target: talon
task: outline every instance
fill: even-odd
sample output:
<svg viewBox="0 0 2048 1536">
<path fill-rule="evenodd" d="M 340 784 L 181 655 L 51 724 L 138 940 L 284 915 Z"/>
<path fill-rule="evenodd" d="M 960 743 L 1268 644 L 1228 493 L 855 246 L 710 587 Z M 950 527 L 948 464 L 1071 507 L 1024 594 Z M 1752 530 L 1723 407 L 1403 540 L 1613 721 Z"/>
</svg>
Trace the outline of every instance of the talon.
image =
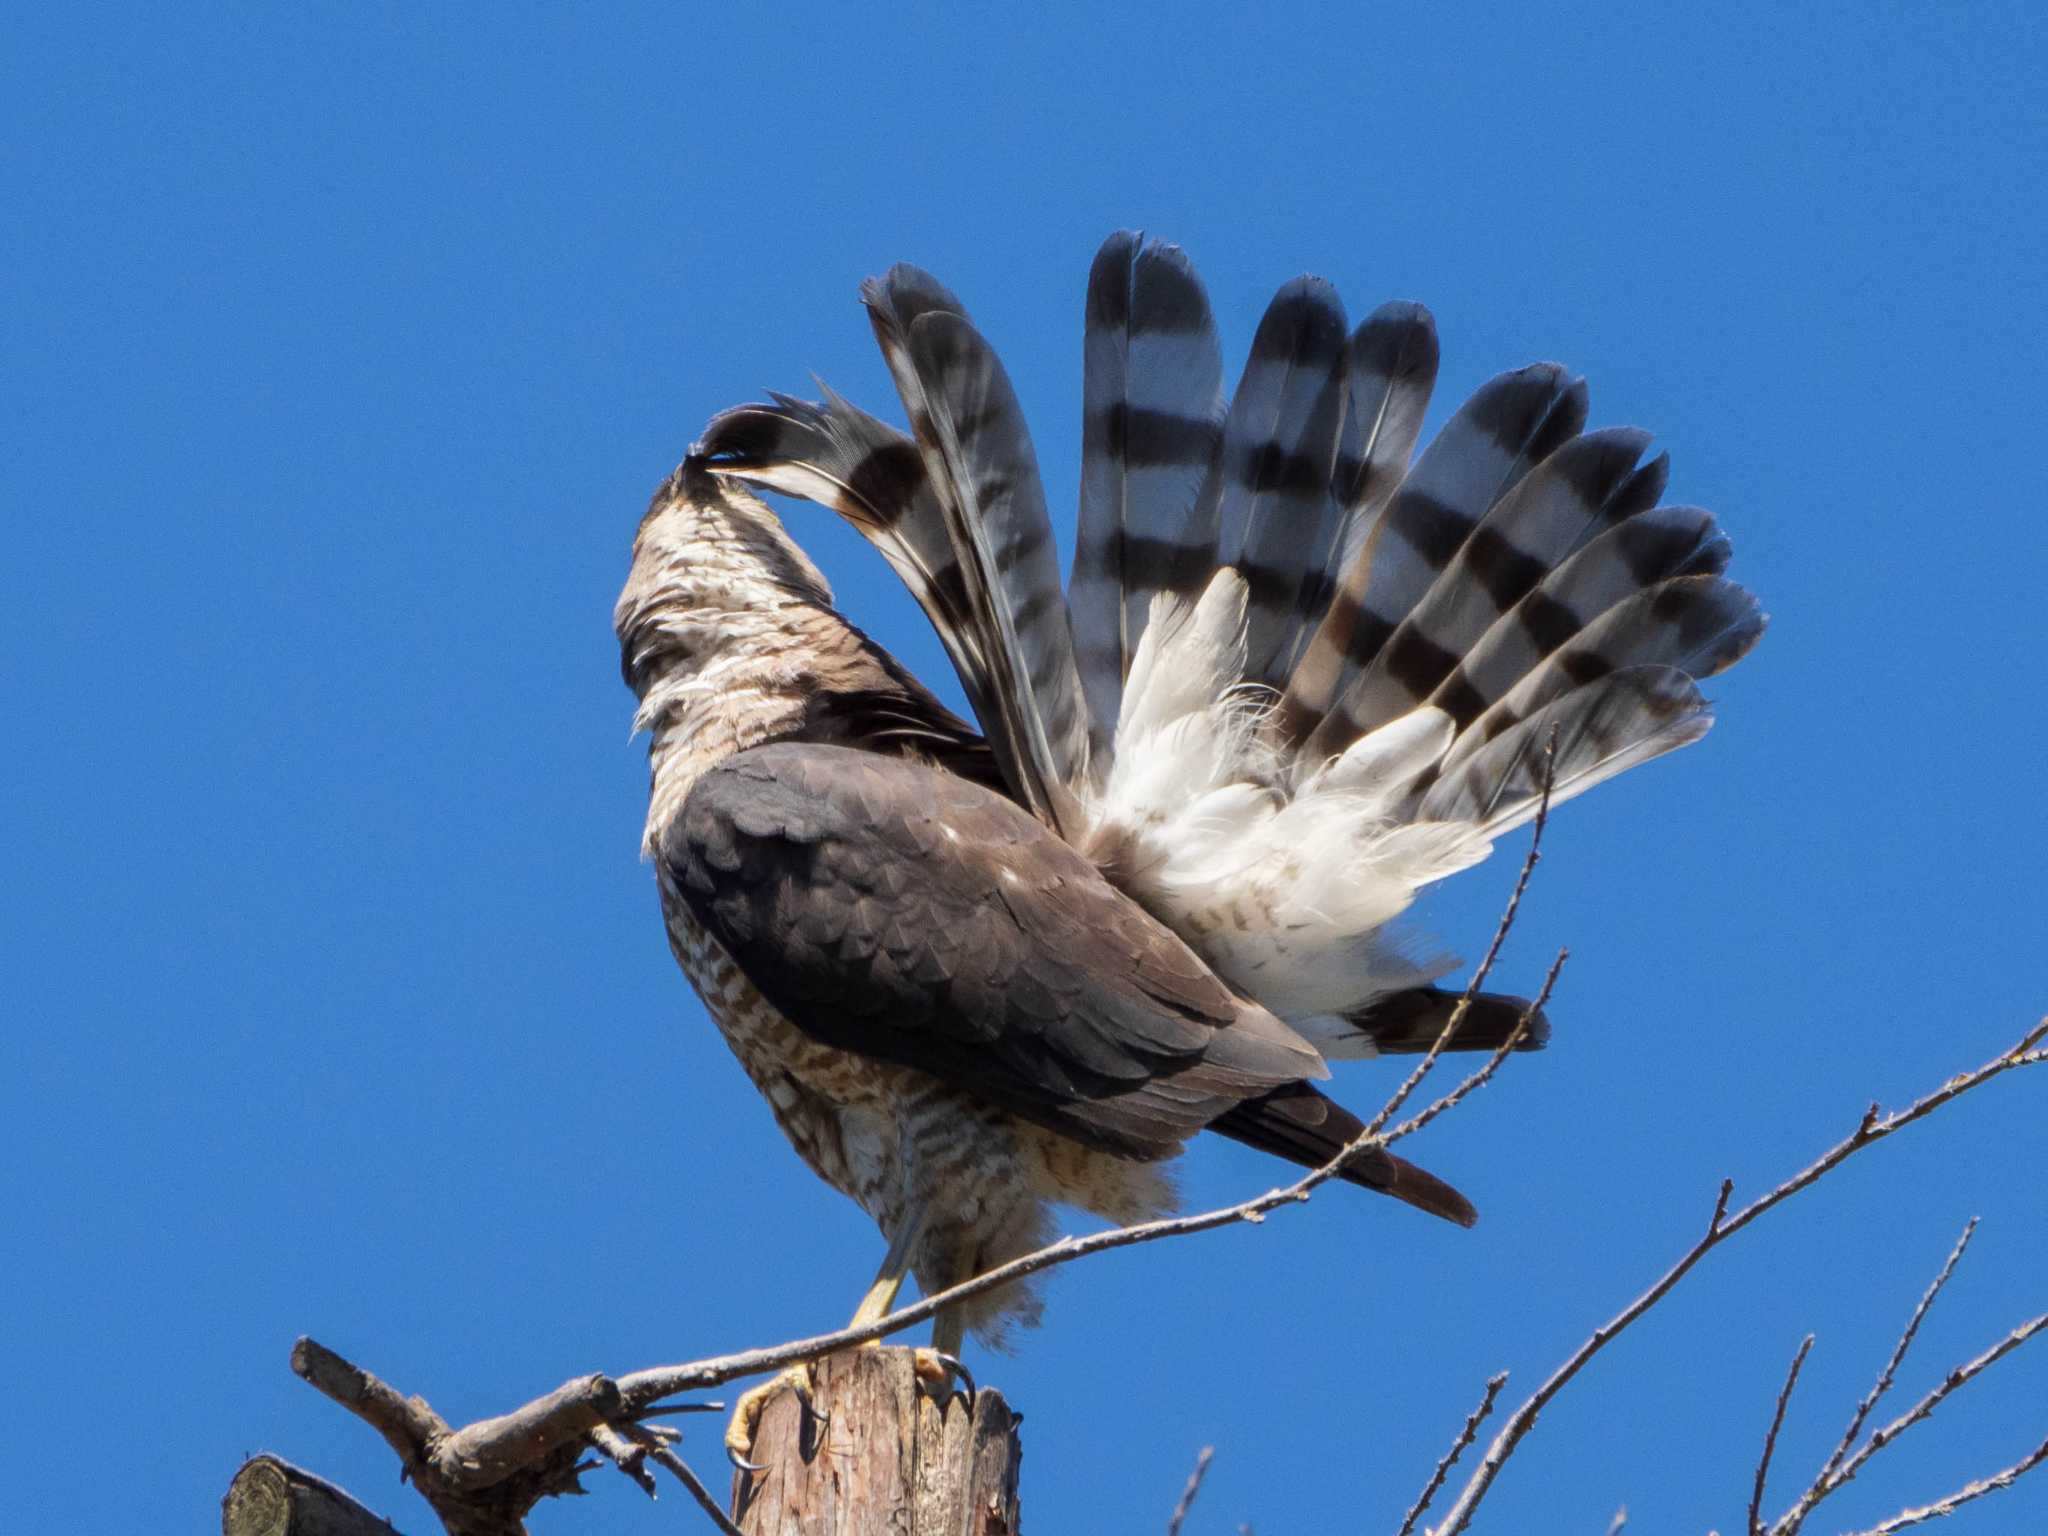
<svg viewBox="0 0 2048 1536">
<path fill-rule="evenodd" d="M 831 1416 L 829 1412 L 819 1407 L 807 1380 L 800 1377 L 791 1380 L 789 1384 L 804 1411 L 822 1427 L 830 1426 Z"/>
<path fill-rule="evenodd" d="M 978 1392 L 972 1373 L 957 1356 L 933 1348 L 920 1348 L 914 1351 L 914 1368 L 919 1380 L 936 1389 L 944 1389 L 946 1402 L 953 1396 L 952 1386 L 955 1378 L 964 1384 L 964 1391 L 958 1393 L 966 1402 L 971 1413 Z"/>
<path fill-rule="evenodd" d="M 953 1374 L 958 1376 L 965 1386 L 964 1396 L 970 1410 L 973 1408 L 978 1391 L 974 1377 L 962 1361 L 955 1355 L 933 1350 L 934 1357 Z"/>
<path fill-rule="evenodd" d="M 802 1362 L 739 1394 L 724 1439 L 727 1457 L 737 1469 L 756 1474 L 768 1468 L 752 1462 L 746 1454 L 752 1448 L 761 1415 L 768 1402 L 786 1387 L 794 1391 L 805 1411 L 823 1425 L 830 1419 L 816 1407 L 812 1387 L 812 1366 L 810 1362 Z"/>
<path fill-rule="evenodd" d="M 736 1469 L 749 1474 L 757 1474 L 767 1471 L 767 1466 L 748 1461 L 729 1440 L 724 1447 L 727 1458 Z"/>
</svg>

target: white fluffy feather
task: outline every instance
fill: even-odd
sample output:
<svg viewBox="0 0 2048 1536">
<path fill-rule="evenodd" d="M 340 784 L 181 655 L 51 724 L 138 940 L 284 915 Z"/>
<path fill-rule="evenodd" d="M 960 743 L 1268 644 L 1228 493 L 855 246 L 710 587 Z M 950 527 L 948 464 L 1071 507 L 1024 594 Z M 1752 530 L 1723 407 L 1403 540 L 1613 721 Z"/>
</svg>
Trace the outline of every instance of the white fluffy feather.
<svg viewBox="0 0 2048 1536">
<path fill-rule="evenodd" d="M 1454 727 L 1444 711 L 1425 707 L 1365 737 L 1290 792 L 1260 727 L 1270 696 L 1242 686 L 1246 587 L 1236 570 L 1219 570 L 1196 604 L 1156 599 L 1124 691 L 1113 765 L 1092 815 L 1093 843 L 1117 849 L 1119 883 L 1196 947 L 1219 972 L 1285 1018 L 1309 1019 L 1353 1008 L 1377 993 L 1434 979 L 1454 964 L 1447 956 L 1415 961 L 1378 932 L 1410 904 L 1417 888 L 1485 858 L 1491 841 L 1469 822 L 1398 823 L 1392 816 L 1395 801 L 1448 750 Z"/>
</svg>

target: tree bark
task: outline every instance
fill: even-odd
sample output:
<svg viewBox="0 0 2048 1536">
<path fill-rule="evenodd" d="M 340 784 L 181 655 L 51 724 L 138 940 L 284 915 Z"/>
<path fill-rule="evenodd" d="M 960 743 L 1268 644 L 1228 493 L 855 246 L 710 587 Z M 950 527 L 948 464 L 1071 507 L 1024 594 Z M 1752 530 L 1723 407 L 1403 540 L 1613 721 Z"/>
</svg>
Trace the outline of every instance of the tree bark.
<svg viewBox="0 0 2048 1536">
<path fill-rule="evenodd" d="M 862 1348 L 823 1359 L 815 1366 L 815 1403 L 828 1422 L 806 1412 L 792 1389 L 771 1398 L 760 1419 L 750 1458 L 768 1470 L 734 1475 L 732 1515 L 745 1536 L 1014 1536 L 1018 1529 L 1019 1420 L 996 1390 L 981 1390 L 970 1405 L 962 1395 L 942 1404 L 916 1383 L 911 1349 Z"/>
<path fill-rule="evenodd" d="M 399 1536 L 390 1524 L 365 1509 L 341 1489 L 281 1459 L 261 1454 L 242 1464 L 222 1501 L 222 1536 Z"/>
</svg>

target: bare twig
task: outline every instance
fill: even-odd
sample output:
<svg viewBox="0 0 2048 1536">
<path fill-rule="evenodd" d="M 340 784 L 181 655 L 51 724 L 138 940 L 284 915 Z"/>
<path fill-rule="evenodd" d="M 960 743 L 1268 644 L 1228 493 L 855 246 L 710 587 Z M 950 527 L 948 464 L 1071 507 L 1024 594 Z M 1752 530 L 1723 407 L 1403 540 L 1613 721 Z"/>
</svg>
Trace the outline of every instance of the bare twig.
<svg viewBox="0 0 2048 1536">
<path fill-rule="evenodd" d="M 1554 777 L 1556 734 L 1554 727 L 1546 747 L 1544 781 L 1532 829 L 1531 841 L 1510 896 L 1483 958 L 1432 1045 L 1365 1128 L 1368 1137 L 1383 1131 L 1420 1084 L 1428 1076 L 1460 1027 L 1472 1004 L 1497 961 L 1501 949 L 1514 924 L 1535 867 L 1540 862 L 1542 841 L 1548 818 Z M 1540 1001 L 1528 1016 L 1540 1010 Z"/>
<path fill-rule="evenodd" d="M 1601 1350 L 1670 1292 L 1705 1254 L 1762 1215 L 1807 1188 L 1855 1153 L 1934 1113 L 1963 1094 L 2008 1071 L 2039 1063 L 2048 1053 L 2037 1049 L 2048 1034 L 2048 1018 L 2042 1019 L 2012 1047 L 1977 1068 L 1954 1077 L 1904 1109 L 1886 1117 L 1872 1104 L 1854 1131 L 1805 1168 L 1729 1217 L 1725 1215 L 1729 1189 L 1725 1183 L 1706 1233 L 1641 1295 L 1596 1330 L 1509 1418 L 1466 1483 L 1438 1531 L 1438 1536 L 1452 1536 L 1465 1529 L 1503 1467 L 1542 1410 Z"/>
<path fill-rule="evenodd" d="M 1808 1333 L 1797 1349 L 1777 1399 L 1774 1412 L 1755 1473 L 1752 1494 L 1747 1513 L 1749 1536 L 1764 1536 L 1761 1511 L 1769 1469 L 1788 1405 L 1802 1367 L 1814 1343 L 1814 1335 Z"/>
<path fill-rule="evenodd" d="M 657 1495 L 656 1481 L 643 1465 L 650 1446 L 632 1439 L 608 1425 L 597 1425 L 590 1433 L 591 1442 L 652 1499 Z"/>
<path fill-rule="evenodd" d="M 665 1468 L 681 1482 L 724 1536 L 745 1536 L 688 1465 L 671 1449 L 665 1446 L 649 1447 L 648 1456 Z"/>
<path fill-rule="evenodd" d="M 1166 1536 L 1178 1536 L 1186 1519 L 1192 1508 L 1215 1453 L 1213 1446 L 1205 1446 L 1199 1452 L 1193 1469 L 1169 1519 Z"/>
<path fill-rule="evenodd" d="M 1898 1418 L 1873 1432 L 1863 1446 L 1843 1463 L 1823 1492 L 1822 1497 L 1852 1480 L 1869 1460 L 1899 1438 L 1906 1430 L 1927 1419 L 1948 1396 L 2048 1327 L 2048 1314 L 2042 1314 L 2015 1328 L 2001 1340 L 1964 1365 L 1952 1369 L 1941 1382 Z M 1798 1527 L 1787 1527 L 1786 1536 Z"/>
<path fill-rule="evenodd" d="M 1931 1519 L 1944 1517 L 1965 1503 L 2011 1486 L 2019 1477 L 2048 1460 L 2048 1439 L 2020 1461 L 1991 1476 L 1971 1483 L 1935 1503 L 1904 1511 L 1854 1536 L 1885 1536 Z"/>
<path fill-rule="evenodd" d="M 1718 1233 L 1726 1213 L 1733 1189 L 1733 1180 L 1724 1178 L 1719 1188 L 1717 1199 L 1707 1228 L 1710 1235 Z"/>
<path fill-rule="evenodd" d="M 1548 1001 L 1569 951 L 1561 948 L 1547 972 L 1536 997 L 1532 1000 L 1515 1027 L 1480 1068 L 1467 1076 L 1459 1085 L 1407 1120 L 1384 1133 L 1382 1145 L 1389 1145 L 1421 1129 L 1487 1082 L 1524 1037 L 1532 1020 Z"/>
<path fill-rule="evenodd" d="M 1825 1484 L 1832 1478 L 1850 1452 L 1869 1415 L 1893 1384 L 1896 1374 L 1924 1319 L 1952 1275 L 1969 1244 L 1977 1225 L 1977 1218 L 1972 1217 L 1967 1223 L 1941 1270 L 1922 1296 L 1873 1387 L 1859 1403 L 1840 1440 L 1815 1480 L 1815 1487 Z"/>
<path fill-rule="evenodd" d="M 1499 1393 L 1508 1379 L 1507 1372 L 1501 1372 L 1488 1380 L 1482 1400 L 1468 1416 L 1453 1444 L 1440 1460 L 1432 1476 L 1408 1511 L 1396 1536 L 1410 1536 L 1417 1521 L 1427 1509 L 1461 1455 L 1476 1437 L 1479 1426 L 1491 1413 Z"/>
</svg>

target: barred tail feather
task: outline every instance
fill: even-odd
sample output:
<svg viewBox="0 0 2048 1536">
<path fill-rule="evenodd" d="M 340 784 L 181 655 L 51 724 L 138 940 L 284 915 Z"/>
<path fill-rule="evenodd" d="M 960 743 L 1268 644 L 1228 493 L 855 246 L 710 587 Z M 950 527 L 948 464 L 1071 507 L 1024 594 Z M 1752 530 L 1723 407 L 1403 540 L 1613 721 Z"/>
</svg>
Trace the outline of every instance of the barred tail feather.
<svg viewBox="0 0 2048 1536">
<path fill-rule="evenodd" d="M 1347 406 L 1329 491 L 1334 514 L 1330 536 L 1320 544 L 1303 595 L 1302 611 L 1288 650 L 1278 659 L 1280 676 L 1288 682 L 1276 726 L 1283 738 L 1297 741 L 1329 707 L 1338 679 L 1339 650 L 1326 644 L 1314 665 L 1305 665 L 1336 590 L 1337 579 L 1370 534 L 1406 472 L 1433 388 L 1440 356 L 1434 319 L 1423 305 L 1392 301 L 1375 310 L 1352 334 L 1348 352 Z"/>
<path fill-rule="evenodd" d="M 1339 699 L 1348 681 L 1370 663 L 1467 538 L 1482 516 L 1550 451 L 1579 432 L 1587 413 L 1586 386 L 1557 364 L 1539 364 L 1492 379 L 1462 406 L 1418 459 L 1384 510 L 1350 552 L 1326 612 L 1301 663 L 1302 685 L 1288 689 L 1296 708 L 1283 707 L 1283 718 L 1300 719 L 1306 714 L 1299 706 L 1315 693 Z M 1339 702 L 1309 731 L 1303 757 L 1314 762 L 1339 750 L 1372 723 L 1351 719 Z"/>
<path fill-rule="evenodd" d="M 1681 575 L 1718 575 L 1727 567 L 1731 546 L 1710 515 L 1696 508 L 1666 507 L 1638 514 L 1600 534 L 1557 566 L 1465 650 L 1462 658 L 1430 698 L 1466 727 L 1553 652 L 1577 636 L 1585 626 L 1634 592 Z"/>
<path fill-rule="evenodd" d="M 972 621 L 980 630 L 1003 734 L 1023 747 L 1020 768 L 1032 808 L 1057 829 L 1076 835 L 1082 830 L 1072 791 L 1088 776 L 1088 724 L 1035 454 L 1006 371 L 947 290 L 918 269 L 900 265 L 862 288 L 875 333 L 905 403 L 964 581 Z"/>
<path fill-rule="evenodd" d="M 1418 1054 L 1432 1049 L 1455 1016 L 1459 1024 L 1444 1046 L 1457 1051 L 1497 1050 L 1520 1030 L 1515 1050 L 1537 1050 L 1547 1045 L 1550 1035 L 1549 1018 L 1526 998 L 1505 994 L 1477 992 L 1467 1001 L 1461 988 L 1414 987 L 1377 997 L 1347 1020 L 1367 1050 L 1329 1050 L 1325 1054 Z"/>
<path fill-rule="evenodd" d="M 1717 576 L 1697 575 L 1664 580 L 1615 604 L 1529 672 L 1464 730 L 1446 758 L 1446 772 L 1486 750 L 1495 739 L 1576 689 L 1621 669 L 1654 666 L 1670 669 L 1688 680 L 1711 676 L 1738 661 L 1759 639 L 1766 621 L 1754 597 L 1744 589 Z"/>
<path fill-rule="evenodd" d="M 1395 301 L 1381 305 L 1354 331 L 1349 348 L 1348 391 L 1349 408 L 1331 486 L 1332 495 L 1344 512 L 1347 536 L 1368 527 L 1383 509 L 1407 471 L 1438 371 L 1440 351 L 1433 315 L 1419 303 Z M 1347 543 L 1332 552 L 1340 565 L 1356 547 Z"/>
<path fill-rule="evenodd" d="M 734 476 L 830 509 L 859 529 L 882 553 L 935 624 L 977 709 L 981 706 L 989 663 L 969 622 L 965 584 L 917 446 L 910 439 L 826 389 L 822 405 L 771 393 L 771 403 L 738 406 L 715 415 L 691 451 L 715 473 Z"/>
<path fill-rule="evenodd" d="M 1078 531 L 1068 590 L 1077 662 L 1090 713 L 1093 759 L 1106 766 L 1128 674 L 1156 596 L 1163 591 L 1193 598 L 1211 574 L 1213 535 L 1190 530 L 1190 513 L 1220 441 L 1225 408 L 1220 350 L 1205 291 L 1180 248 L 1145 241 L 1139 233 L 1119 232 L 1104 243 L 1091 268 L 1085 305 L 1082 470 Z"/>
<path fill-rule="evenodd" d="M 1485 838 L 1495 839 L 1535 816 L 1548 781 L 1551 804 L 1560 804 L 1629 768 L 1699 739 L 1711 725 L 1711 716 L 1692 679 L 1674 667 L 1629 667 L 1556 698 L 1470 754 L 1429 789 L 1417 810 L 1418 818 L 1470 824 Z"/>
<path fill-rule="evenodd" d="M 1230 408 L 1215 469 L 1219 527 L 1213 563 L 1237 568 L 1248 584 L 1245 678 L 1259 684 L 1278 683 L 1304 620 L 1303 597 L 1314 592 L 1336 531 L 1337 509 L 1329 494 L 1346 407 L 1348 348 L 1346 317 L 1333 288 L 1317 279 L 1300 278 L 1279 290 L 1261 321 Z"/>
<path fill-rule="evenodd" d="M 1608 429 L 1574 438 L 1557 449 L 1484 516 L 1379 651 L 1344 690 L 1342 715 L 1367 729 L 1426 701 L 1466 652 L 1502 613 L 1521 600 L 1593 528 L 1619 519 L 1610 502 L 1629 484 L 1649 435 L 1632 429 Z"/>
</svg>

